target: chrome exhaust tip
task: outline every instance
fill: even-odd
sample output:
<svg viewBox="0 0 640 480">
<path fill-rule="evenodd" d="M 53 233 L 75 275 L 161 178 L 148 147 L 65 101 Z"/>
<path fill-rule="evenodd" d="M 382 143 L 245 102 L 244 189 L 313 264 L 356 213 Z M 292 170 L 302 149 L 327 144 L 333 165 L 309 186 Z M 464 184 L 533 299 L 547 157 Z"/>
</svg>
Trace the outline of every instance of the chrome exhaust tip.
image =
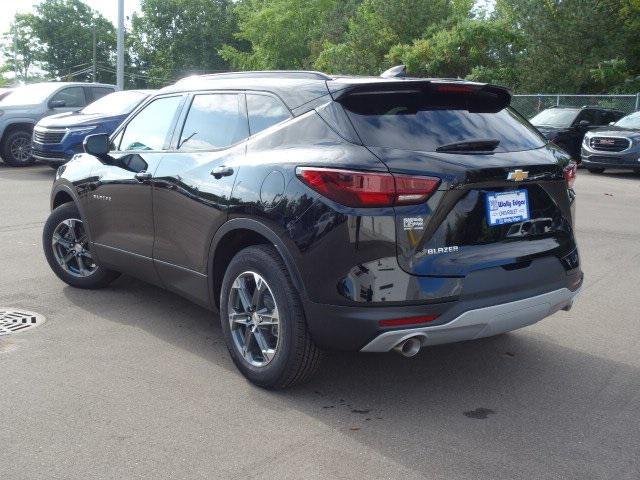
<svg viewBox="0 0 640 480">
<path fill-rule="evenodd" d="M 420 351 L 422 344 L 420 337 L 416 336 L 402 341 L 396 345 L 393 349 L 400 354 L 405 357 L 412 357 L 416 355 Z"/>
</svg>

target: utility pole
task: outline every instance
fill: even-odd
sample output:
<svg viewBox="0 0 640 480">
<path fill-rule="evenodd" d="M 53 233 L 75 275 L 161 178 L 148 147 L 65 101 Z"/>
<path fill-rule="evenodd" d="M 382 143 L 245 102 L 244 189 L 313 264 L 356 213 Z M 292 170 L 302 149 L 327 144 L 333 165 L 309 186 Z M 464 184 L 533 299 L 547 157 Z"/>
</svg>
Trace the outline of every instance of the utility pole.
<svg viewBox="0 0 640 480">
<path fill-rule="evenodd" d="M 117 63 L 116 73 L 117 90 L 124 90 L 124 0 L 118 0 L 118 21 L 117 44 Z"/>
<path fill-rule="evenodd" d="M 16 82 L 18 82 L 19 78 L 18 73 L 18 56 L 17 33 L 17 26 L 14 22 L 13 29 L 13 45 L 14 67 L 14 77 Z"/>
<path fill-rule="evenodd" d="M 92 75 L 92 80 L 95 84 L 96 80 L 97 60 L 97 54 L 96 35 L 96 31 L 95 22 L 92 29 L 93 49 L 93 54 Z"/>
</svg>

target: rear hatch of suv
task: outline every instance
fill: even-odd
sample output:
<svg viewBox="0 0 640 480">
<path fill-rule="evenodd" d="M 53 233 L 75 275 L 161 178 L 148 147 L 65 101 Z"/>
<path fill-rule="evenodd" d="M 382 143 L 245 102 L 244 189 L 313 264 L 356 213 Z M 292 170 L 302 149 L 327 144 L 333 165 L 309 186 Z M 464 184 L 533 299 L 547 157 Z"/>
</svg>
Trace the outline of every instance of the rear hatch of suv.
<svg viewBox="0 0 640 480">
<path fill-rule="evenodd" d="M 328 86 L 335 100 L 341 104 L 363 144 L 386 165 L 393 175 L 424 176 L 440 179 L 439 187 L 426 201 L 413 205 L 395 206 L 398 263 L 406 272 L 417 275 L 440 276 L 464 276 L 476 270 L 497 267 L 516 269 L 528 266 L 535 258 L 556 256 L 568 270 L 577 267 L 577 255 L 573 233 L 569 193 L 563 169 L 570 159 L 549 145 L 529 123 L 509 107 L 510 93 L 500 87 L 464 82 L 398 80 L 394 81 L 348 84 L 337 82 Z"/>
</svg>

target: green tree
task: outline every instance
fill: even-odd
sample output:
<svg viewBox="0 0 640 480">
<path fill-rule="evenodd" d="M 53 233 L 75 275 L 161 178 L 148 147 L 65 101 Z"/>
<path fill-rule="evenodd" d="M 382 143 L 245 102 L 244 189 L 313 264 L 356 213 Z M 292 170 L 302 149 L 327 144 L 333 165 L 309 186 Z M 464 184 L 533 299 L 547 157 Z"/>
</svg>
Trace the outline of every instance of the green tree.
<svg viewBox="0 0 640 480">
<path fill-rule="evenodd" d="M 397 45 L 391 48 L 388 57 L 392 64 L 406 64 L 410 75 L 462 78 L 494 83 L 500 83 L 513 87 L 519 82 L 517 64 L 524 41 L 520 33 L 505 22 L 488 19 L 462 19 L 445 28 L 434 29 L 432 34 L 409 45 Z"/>
<path fill-rule="evenodd" d="M 235 36 L 241 45 L 225 45 L 221 52 L 222 56 L 236 69 L 273 69 L 310 68 L 324 41 L 341 39 L 348 19 L 359 2 L 351 0 L 243 0 L 238 3 L 235 10 L 238 18 L 238 31 Z"/>
<path fill-rule="evenodd" d="M 518 29 L 524 37 L 523 48 L 518 60 L 520 90 L 531 92 L 564 92 L 587 93 L 607 90 L 610 86 L 602 84 L 603 77 L 594 76 L 592 71 L 604 62 L 618 58 L 631 47 L 627 43 L 629 31 L 625 31 L 625 25 L 634 24 L 628 16 L 633 14 L 633 3 L 637 22 L 638 1 L 620 0 L 567 0 L 561 1 L 543 0 L 496 0 L 495 16 Z M 626 4 L 627 10 L 621 8 L 621 4 Z"/>
<path fill-rule="evenodd" d="M 392 46 L 411 42 L 420 37 L 428 30 L 442 24 L 454 17 L 468 15 L 473 5 L 472 0 L 364 0 L 350 20 L 344 42 L 338 43 L 326 42 L 315 63 L 316 68 L 332 72 L 359 74 L 378 74 L 386 67 L 390 66 L 388 54 Z"/>
<path fill-rule="evenodd" d="M 141 13 L 132 17 L 132 30 L 128 40 L 128 47 L 132 76 L 140 83 L 147 77 L 149 85 L 156 86 L 163 85 L 178 78 L 192 74 L 227 70 L 228 64 L 219 52 L 223 45 L 234 43 L 235 18 L 230 0 L 142 0 L 140 7 Z"/>
<path fill-rule="evenodd" d="M 35 17 L 30 14 L 16 14 L 9 31 L 4 38 L 0 52 L 4 60 L 6 72 L 14 71 L 17 75 L 16 80 L 26 82 L 31 79 L 30 70 L 37 63 L 43 52 L 43 46 L 35 34 L 33 26 Z"/>
<path fill-rule="evenodd" d="M 42 63 L 42 68 L 52 77 L 73 80 L 91 80 L 91 72 L 93 31 L 95 28 L 97 48 L 97 60 L 99 67 L 97 81 L 114 82 L 115 77 L 112 72 L 115 56 L 115 30 L 111 22 L 80 0 L 46 0 L 35 6 L 35 13 L 27 16 L 31 34 L 42 47 L 36 52 L 35 58 Z"/>
</svg>

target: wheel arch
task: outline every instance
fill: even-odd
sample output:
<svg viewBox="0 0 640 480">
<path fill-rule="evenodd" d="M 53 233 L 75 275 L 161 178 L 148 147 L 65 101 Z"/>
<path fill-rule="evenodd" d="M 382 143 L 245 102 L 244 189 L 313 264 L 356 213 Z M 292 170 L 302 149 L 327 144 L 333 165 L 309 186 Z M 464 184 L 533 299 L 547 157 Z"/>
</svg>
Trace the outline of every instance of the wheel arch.
<svg viewBox="0 0 640 480">
<path fill-rule="evenodd" d="M 231 219 L 221 226 L 215 234 L 211 243 L 208 264 L 209 290 L 212 297 L 210 302 L 212 306 L 219 308 L 219 299 L 223 277 L 229 263 L 235 254 L 244 248 L 252 245 L 263 244 L 272 244 L 287 266 L 294 287 L 302 297 L 306 294 L 298 268 L 291 253 L 284 242 L 273 229 L 256 220 L 245 218 Z"/>
<path fill-rule="evenodd" d="M 24 130 L 32 133 L 35 123 L 27 120 L 16 120 L 6 126 L 3 131 L 0 140 L 0 145 L 4 145 L 4 141 L 8 135 L 17 130 Z"/>
</svg>

